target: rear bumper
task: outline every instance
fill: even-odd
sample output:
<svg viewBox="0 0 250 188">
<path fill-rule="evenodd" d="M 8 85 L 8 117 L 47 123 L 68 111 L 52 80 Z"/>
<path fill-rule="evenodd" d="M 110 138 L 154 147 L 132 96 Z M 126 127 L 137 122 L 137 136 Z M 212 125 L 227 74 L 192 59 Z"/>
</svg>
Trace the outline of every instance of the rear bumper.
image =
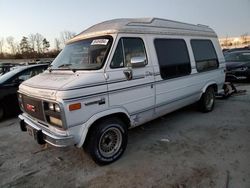
<svg viewBox="0 0 250 188">
<path fill-rule="evenodd" d="M 42 129 L 34 122 L 29 118 L 22 114 L 18 116 L 20 120 L 20 127 L 22 131 L 27 131 L 27 126 L 28 126 L 34 130 L 34 137 L 36 141 L 40 144 L 48 143 L 54 146 L 59 147 L 63 147 L 70 146 L 75 144 L 74 137 L 72 136 L 57 135 L 49 133 L 48 131 Z"/>
</svg>

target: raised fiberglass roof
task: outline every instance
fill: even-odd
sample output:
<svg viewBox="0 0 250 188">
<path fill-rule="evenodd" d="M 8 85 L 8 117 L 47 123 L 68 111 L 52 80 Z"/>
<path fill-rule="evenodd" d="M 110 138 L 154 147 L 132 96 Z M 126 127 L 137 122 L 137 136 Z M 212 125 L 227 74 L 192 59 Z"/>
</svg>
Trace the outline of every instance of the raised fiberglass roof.
<svg viewBox="0 0 250 188">
<path fill-rule="evenodd" d="M 71 38 L 70 42 L 84 38 L 94 37 L 95 36 L 112 34 L 117 33 L 130 33 L 153 34 L 157 34 L 180 35 L 191 35 L 200 36 L 217 37 L 216 33 L 208 26 L 200 25 L 189 24 L 165 19 L 157 18 L 125 18 L 121 19 L 117 19 L 105 21 L 97 24 L 85 30 L 72 39 Z"/>
</svg>

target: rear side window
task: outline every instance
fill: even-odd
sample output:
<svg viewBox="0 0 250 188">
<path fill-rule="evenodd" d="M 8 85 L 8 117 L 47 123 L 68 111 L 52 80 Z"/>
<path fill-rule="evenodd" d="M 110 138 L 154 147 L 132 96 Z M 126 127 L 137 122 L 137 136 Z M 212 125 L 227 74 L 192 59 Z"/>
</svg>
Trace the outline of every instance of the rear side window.
<svg viewBox="0 0 250 188">
<path fill-rule="evenodd" d="M 139 38 L 121 38 L 118 43 L 116 50 L 111 61 L 111 63 L 110 67 L 113 68 L 120 68 L 130 66 L 131 58 L 136 57 L 142 57 L 146 59 L 147 58 L 144 44 L 143 40 Z"/>
<path fill-rule="evenodd" d="M 196 67 L 198 72 L 202 72 L 211 70 L 216 69 L 220 66 L 219 65 L 217 55 L 214 47 L 212 42 L 209 40 L 199 40 L 193 39 L 192 41 L 191 39 L 191 44 L 194 56 L 196 63 Z"/>
<path fill-rule="evenodd" d="M 191 69 L 190 60 L 186 44 L 184 40 L 182 39 L 155 39 L 154 42 L 155 47 L 159 64 L 160 68 L 160 73 L 162 78 L 165 79 L 173 78 L 187 75 L 191 73 Z"/>
</svg>

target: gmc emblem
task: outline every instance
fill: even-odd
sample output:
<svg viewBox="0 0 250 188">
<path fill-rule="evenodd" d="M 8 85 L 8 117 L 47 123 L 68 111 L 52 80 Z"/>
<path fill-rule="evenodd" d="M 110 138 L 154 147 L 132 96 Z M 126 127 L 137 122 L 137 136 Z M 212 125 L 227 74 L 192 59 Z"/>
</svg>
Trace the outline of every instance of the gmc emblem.
<svg viewBox="0 0 250 188">
<path fill-rule="evenodd" d="M 35 108 L 35 106 L 28 104 L 26 106 L 27 110 L 34 112 L 36 111 Z"/>
</svg>

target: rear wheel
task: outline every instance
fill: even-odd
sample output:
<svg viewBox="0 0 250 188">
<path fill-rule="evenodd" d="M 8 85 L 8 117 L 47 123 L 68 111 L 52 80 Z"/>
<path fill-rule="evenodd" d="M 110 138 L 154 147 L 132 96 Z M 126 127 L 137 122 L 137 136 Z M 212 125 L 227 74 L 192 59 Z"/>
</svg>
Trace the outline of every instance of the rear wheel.
<svg viewBox="0 0 250 188">
<path fill-rule="evenodd" d="M 209 112 L 213 110 L 215 102 L 215 92 L 213 87 L 208 87 L 205 92 L 205 94 L 204 92 L 199 102 L 199 106 L 201 111 L 204 112 Z"/>
<path fill-rule="evenodd" d="M 127 145 L 127 126 L 120 119 L 116 118 L 109 118 L 99 122 L 95 127 L 93 127 L 89 134 L 87 142 L 87 148 L 86 148 L 88 152 L 96 163 L 100 165 L 105 165 L 113 162 L 120 158 L 125 150 Z"/>
</svg>

